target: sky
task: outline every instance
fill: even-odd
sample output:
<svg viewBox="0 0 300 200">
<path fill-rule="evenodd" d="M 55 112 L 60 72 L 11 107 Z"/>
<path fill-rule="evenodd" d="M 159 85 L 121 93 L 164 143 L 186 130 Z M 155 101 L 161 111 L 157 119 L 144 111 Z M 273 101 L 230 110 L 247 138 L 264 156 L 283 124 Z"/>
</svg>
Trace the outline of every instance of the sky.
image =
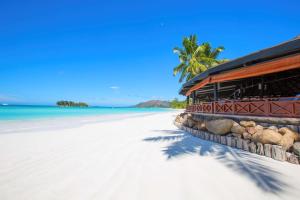
<svg viewBox="0 0 300 200">
<path fill-rule="evenodd" d="M 266 0 L 236 1 L 232 0 L 218 1 L 187 0 L 183 1 L 173 0 L 121 0 L 98 1 L 86 0 L 82 1 L 46 0 L 31 1 L 27 0 L 0 0 L 0 103 L 19 104 L 39 104 L 52 105 L 59 100 L 83 101 L 93 105 L 102 105 L 107 106 L 114 105 L 125 106 L 152 99 L 169 100 L 176 97 L 182 99 L 178 94 L 181 85 L 178 81 L 178 77 L 173 77 L 172 70 L 179 62 L 172 50 L 175 46 L 181 46 L 182 38 L 191 34 L 197 34 L 199 43 L 209 42 L 214 46 L 224 45 L 225 49 L 220 58 L 233 59 L 263 48 L 272 46 L 300 35 L 300 0 Z"/>
</svg>

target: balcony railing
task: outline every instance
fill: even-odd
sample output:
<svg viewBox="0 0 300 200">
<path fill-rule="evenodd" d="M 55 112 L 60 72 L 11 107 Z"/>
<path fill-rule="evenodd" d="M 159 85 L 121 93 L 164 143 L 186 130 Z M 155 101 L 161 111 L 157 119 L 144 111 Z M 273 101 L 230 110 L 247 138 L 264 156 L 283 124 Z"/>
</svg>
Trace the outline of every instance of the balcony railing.
<svg viewBox="0 0 300 200">
<path fill-rule="evenodd" d="M 285 97 L 287 98 L 273 99 L 262 99 L 243 101 L 245 100 L 238 100 L 207 102 L 201 102 L 201 103 L 188 106 L 186 110 L 187 112 L 198 113 L 224 114 L 233 115 L 245 115 L 262 116 L 283 117 L 300 118 L 300 97 Z"/>
</svg>

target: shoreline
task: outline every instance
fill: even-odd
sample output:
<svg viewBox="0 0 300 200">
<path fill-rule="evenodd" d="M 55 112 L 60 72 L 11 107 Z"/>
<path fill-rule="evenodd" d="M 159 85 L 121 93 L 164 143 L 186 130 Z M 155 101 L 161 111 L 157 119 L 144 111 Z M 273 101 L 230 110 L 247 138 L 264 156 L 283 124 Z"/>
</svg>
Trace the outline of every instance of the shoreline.
<svg viewBox="0 0 300 200">
<path fill-rule="evenodd" d="M 113 121 L 123 120 L 129 118 L 141 117 L 146 116 L 154 115 L 162 113 L 171 112 L 178 112 L 178 110 L 169 110 L 171 111 L 155 112 L 129 113 L 118 113 L 108 114 L 94 115 L 86 116 L 88 115 L 78 116 L 69 116 L 45 118 L 34 119 L 18 120 L 0 120 L 0 134 L 17 133 L 29 132 L 44 131 L 64 129 L 73 128 L 77 128 L 89 124 L 103 123 Z"/>
</svg>

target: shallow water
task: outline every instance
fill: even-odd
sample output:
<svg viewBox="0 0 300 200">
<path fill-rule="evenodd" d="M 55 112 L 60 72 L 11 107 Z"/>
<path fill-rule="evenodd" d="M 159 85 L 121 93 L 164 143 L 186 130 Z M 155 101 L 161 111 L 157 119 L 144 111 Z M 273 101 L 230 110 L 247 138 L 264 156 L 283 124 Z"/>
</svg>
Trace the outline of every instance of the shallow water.
<svg viewBox="0 0 300 200">
<path fill-rule="evenodd" d="M 159 108 L 133 108 L 123 107 L 119 108 L 107 107 L 94 107 L 82 108 L 74 107 L 70 108 L 50 106 L 0 106 L 0 121 L 11 120 L 21 120 L 42 119 L 53 118 L 66 117 L 89 116 L 105 115 L 116 114 L 123 114 L 140 113 L 163 112 L 168 111 L 171 109 Z"/>
</svg>

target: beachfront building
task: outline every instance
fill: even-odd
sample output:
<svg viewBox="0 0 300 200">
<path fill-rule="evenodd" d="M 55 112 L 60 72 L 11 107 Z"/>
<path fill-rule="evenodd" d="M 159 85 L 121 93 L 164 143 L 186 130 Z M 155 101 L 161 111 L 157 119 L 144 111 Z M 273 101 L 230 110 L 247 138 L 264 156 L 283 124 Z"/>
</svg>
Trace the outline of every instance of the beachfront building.
<svg viewBox="0 0 300 200">
<path fill-rule="evenodd" d="M 252 116 L 259 120 L 274 118 L 283 118 L 295 124 L 295 120 L 300 118 L 300 35 L 294 39 L 288 41 L 272 47 L 255 52 L 250 54 L 219 65 L 204 72 L 194 78 L 183 85 L 180 94 L 187 96 L 188 103 L 187 112 L 197 115 L 215 115 L 236 117 L 240 118 L 243 117 Z"/>
</svg>

